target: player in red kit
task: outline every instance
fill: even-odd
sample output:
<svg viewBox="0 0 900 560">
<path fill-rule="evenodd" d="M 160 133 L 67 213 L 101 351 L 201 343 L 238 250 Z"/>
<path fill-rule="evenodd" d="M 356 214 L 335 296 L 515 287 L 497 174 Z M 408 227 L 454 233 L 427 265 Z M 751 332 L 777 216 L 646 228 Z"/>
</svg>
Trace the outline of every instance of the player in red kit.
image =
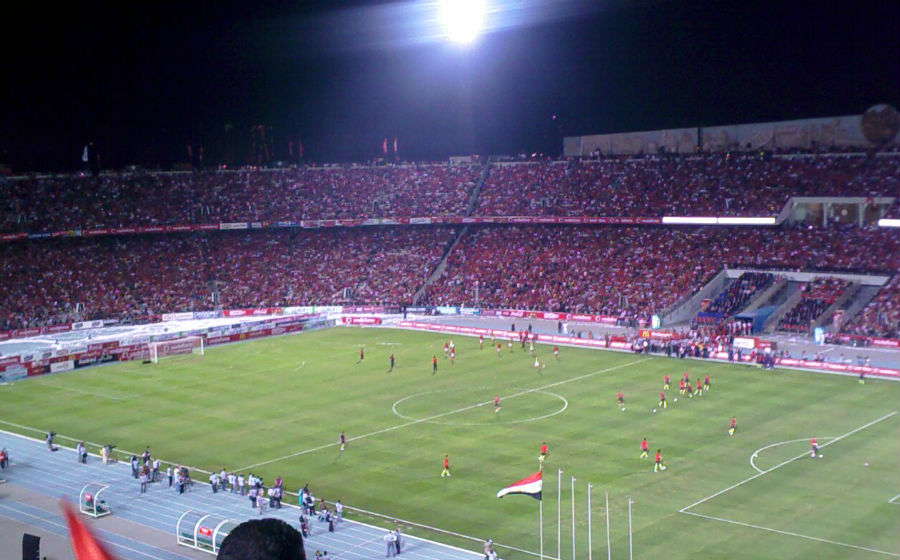
<svg viewBox="0 0 900 560">
<path fill-rule="evenodd" d="M 483 345 L 484 341 L 483 335 L 479 334 L 479 336 L 478 340 L 480 349 L 484 350 L 483 349 Z"/>
<path fill-rule="evenodd" d="M 442 478 L 451 476 L 450 470 L 449 459 L 448 455 L 445 454 L 443 461 L 443 466 L 441 474 Z"/>
<path fill-rule="evenodd" d="M 501 357 L 502 357 L 502 347 L 501 343 L 498 342 L 496 345 L 497 355 L 498 353 L 498 358 Z"/>
<path fill-rule="evenodd" d="M 702 396 L 702 384 L 700 378 L 698 378 L 696 384 L 696 392 L 697 396 Z"/>
<path fill-rule="evenodd" d="M 619 391 L 621 392 L 617 392 L 617 403 L 619 407 L 623 410 L 625 409 L 624 396 L 623 392 Z"/>
<path fill-rule="evenodd" d="M 664 466 L 660 449 L 657 449 L 655 456 L 654 472 L 657 472 L 659 470 L 666 470 L 666 467 Z"/>
<path fill-rule="evenodd" d="M 359 359 L 357 363 L 359 363 L 363 361 L 364 357 L 364 347 L 360 347 L 359 350 Z"/>
<path fill-rule="evenodd" d="M 446 341 L 443 346 L 443 350 L 445 355 L 445 358 L 448 357 L 449 349 L 449 345 Z"/>
<path fill-rule="evenodd" d="M 685 395 L 686 391 L 685 387 L 685 383 L 683 379 L 682 378 L 679 382 L 679 392 L 683 395 Z"/>
<path fill-rule="evenodd" d="M 453 348 L 452 347 L 449 351 L 449 359 L 452 365 L 454 363 L 455 359 L 455 349 Z"/>
<path fill-rule="evenodd" d="M 501 407 L 500 401 L 500 397 L 499 396 L 495 396 L 493 400 L 494 406 L 494 412 L 497 413 L 500 411 Z"/>
<path fill-rule="evenodd" d="M 668 391 L 670 386 L 670 377 L 667 373 L 664 377 L 664 391 Z"/>
<path fill-rule="evenodd" d="M 554 346 L 553 350 L 553 354 L 556 360 L 558 360 L 559 349 L 558 346 Z"/>
<path fill-rule="evenodd" d="M 810 442 L 811 448 L 811 457 L 814 458 L 818 455 L 818 457 L 821 457 L 821 454 L 819 454 L 819 448 L 817 442 L 817 438 L 811 438 Z"/>
<path fill-rule="evenodd" d="M 438 368 L 438 362 L 436 356 L 437 355 L 433 355 L 432 362 L 433 369 L 432 370 L 432 375 L 436 375 Z"/>
<path fill-rule="evenodd" d="M 667 406 L 666 395 L 664 391 L 659 392 L 659 401 L 658 406 L 663 409 L 667 408 Z"/>
<path fill-rule="evenodd" d="M 548 447 L 546 442 L 542 442 L 540 447 L 539 464 L 540 470 L 542 470 L 544 462 L 548 455 Z"/>
<path fill-rule="evenodd" d="M 736 418 L 734 417 L 730 420 L 728 432 L 729 436 L 733 436 L 735 432 L 736 428 Z"/>
<path fill-rule="evenodd" d="M 646 438 L 643 438 L 640 444 L 640 448 L 641 452 L 640 458 L 643 459 L 648 457 L 648 453 L 649 447 Z"/>
<path fill-rule="evenodd" d="M 704 390 L 708 392 L 709 391 L 711 386 L 710 382 L 710 378 L 708 374 L 704 376 L 704 382 L 703 386 Z"/>
</svg>

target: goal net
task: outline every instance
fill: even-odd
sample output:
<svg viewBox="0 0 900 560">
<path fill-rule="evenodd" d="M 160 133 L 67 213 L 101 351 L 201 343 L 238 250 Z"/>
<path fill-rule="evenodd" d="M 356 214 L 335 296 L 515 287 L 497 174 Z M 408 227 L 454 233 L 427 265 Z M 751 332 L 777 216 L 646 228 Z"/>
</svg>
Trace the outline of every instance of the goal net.
<svg viewBox="0 0 900 560">
<path fill-rule="evenodd" d="M 176 355 L 185 354 L 191 354 L 204 355 L 205 351 L 204 339 L 199 336 L 192 336 L 183 338 L 172 340 L 149 343 L 149 359 L 154 363 L 158 363 L 160 358 Z"/>
</svg>

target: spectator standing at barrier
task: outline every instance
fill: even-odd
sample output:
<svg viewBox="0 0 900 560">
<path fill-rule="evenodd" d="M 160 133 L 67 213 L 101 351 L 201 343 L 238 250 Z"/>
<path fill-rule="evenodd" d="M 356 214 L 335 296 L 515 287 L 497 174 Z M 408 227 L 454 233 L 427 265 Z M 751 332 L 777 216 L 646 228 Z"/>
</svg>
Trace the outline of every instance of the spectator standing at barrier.
<svg viewBox="0 0 900 560">
<path fill-rule="evenodd" d="M 246 481 L 244 476 L 241 472 L 237 476 L 238 493 L 241 495 L 246 495 Z"/>
<path fill-rule="evenodd" d="M 5 447 L 1 449 L 0 450 L 0 469 L 4 469 L 7 467 L 8 461 L 8 452 Z"/>
<path fill-rule="evenodd" d="M 227 476 L 227 482 L 231 492 L 235 493 L 237 489 L 236 482 L 236 475 L 233 473 L 229 473 Z"/>
<path fill-rule="evenodd" d="M 141 471 L 139 476 L 140 484 L 140 493 L 146 493 L 147 487 L 147 483 L 149 479 L 149 474 L 148 470 L 145 466 Z"/>
<path fill-rule="evenodd" d="M 401 555 L 401 546 L 402 540 L 400 527 L 398 526 L 395 530 L 395 547 L 396 555 Z"/>
<path fill-rule="evenodd" d="M 210 486 L 213 493 L 217 493 L 219 481 L 217 472 L 212 472 L 209 477 Z"/>
<path fill-rule="evenodd" d="M 152 475 L 152 482 L 158 482 L 160 477 L 160 461 L 158 458 L 153 460 Z"/>
<path fill-rule="evenodd" d="M 342 504 L 341 500 L 337 500 L 335 504 L 335 507 L 336 519 L 338 522 L 342 522 L 343 505 Z"/>
<path fill-rule="evenodd" d="M 171 488 L 173 485 L 173 471 L 171 465 L 168 465 L 166 469 L 166 474 L 168 478 L 169 487 Z"/>
<path fill-rule="evenodd" d="M 249 499 L 252 509 L 256 507 L 257 498 L 259 490 L 255 487 L 251 487 L 248 494 Z"/>
<path fill-rule="evenodd" d="M 86 455 L 84 446 L 82 441 L 76 444 L 76 458 L 77 462 L 86 463 Z"/>
<path fill-rule="evenodd" d="M 132 475 L 135 479 L 139 477 L 139 468 L 138 470 L 139 463 L 138 458 L 133 454 L 130 461 L 132 470 Z"/>
<path fill-rule="evenodd" d="M 393 531 L 389 531 L 384 537 L 384 541 L 386 544 L 386 557 L 392 557 L 396 555 L 395 548 L 395 544 L 396 536 Z"/>
</svg>

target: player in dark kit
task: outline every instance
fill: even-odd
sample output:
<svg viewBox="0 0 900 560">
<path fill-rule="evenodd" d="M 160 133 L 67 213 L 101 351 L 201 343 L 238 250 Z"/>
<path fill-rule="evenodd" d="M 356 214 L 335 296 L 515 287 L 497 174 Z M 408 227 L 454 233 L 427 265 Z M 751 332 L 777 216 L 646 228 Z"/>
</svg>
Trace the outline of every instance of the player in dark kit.
<svg viewBox="0 0 900 560">
<path fill-rule="evenodd" d="M 436 356 L 437 355 L 433 355 L 432 362 L 432 375 L 436 375 L 438 368 L 438 362 Z"/>
<path fill-rule="evenodd" d="M 704 390 L 708 392 L 709 391 L 711 386 L 710 382 L 710 378 L 708 374 L 704 376 L 704 382 L 703 386 Z"/>
<path fill-rule="evenodd" d="M 389 372 L 394 370 L 395 362 L 395 355 L 392 353 L 389 357 L 389 364 L 390 362 Z"/>
<path fill-rule="evenodd" d="M 734 417 L 730 420 L 728 432 L 729 436 L 733 436 L 735 432 L 736 428 L 736 418 Z"/>
<path fill-rule="evenodd" d="M 339 438 L 340 446 L 340 451 L 344 452 L 346 444 L 346 439 L 344 431 L 341 431 Z"/>
<path fill-rule="evenodd" d="M 664 391 L 668 391 L 670 386 L 670 377 L 667 373 L 664 377 Z"/>
<path fill-rule="evenodd" d="M 361 347 L 359 349 L 359 359 L 357 363 L 359 363 L 363 361 L 364 357 L 364 349 L 365 348 Z"/>
</svg>

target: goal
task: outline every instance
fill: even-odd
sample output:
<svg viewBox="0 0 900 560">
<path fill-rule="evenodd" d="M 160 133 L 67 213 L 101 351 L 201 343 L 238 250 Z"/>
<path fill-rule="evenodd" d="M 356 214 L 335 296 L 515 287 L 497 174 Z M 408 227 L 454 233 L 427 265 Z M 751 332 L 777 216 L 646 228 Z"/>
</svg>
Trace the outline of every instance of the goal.
<svg viewBox="0 0 900 560">
<path fill-rule="evenodd" d="M 149 343 L 149 358 L 151 362 L 158 363 L 160 358 L 181 354 L 193 354 L 204 355 L 205 351 L 205 345 L 203 337 L 197 336 L 190 336 L 179 339 Z"/>
</svg>

